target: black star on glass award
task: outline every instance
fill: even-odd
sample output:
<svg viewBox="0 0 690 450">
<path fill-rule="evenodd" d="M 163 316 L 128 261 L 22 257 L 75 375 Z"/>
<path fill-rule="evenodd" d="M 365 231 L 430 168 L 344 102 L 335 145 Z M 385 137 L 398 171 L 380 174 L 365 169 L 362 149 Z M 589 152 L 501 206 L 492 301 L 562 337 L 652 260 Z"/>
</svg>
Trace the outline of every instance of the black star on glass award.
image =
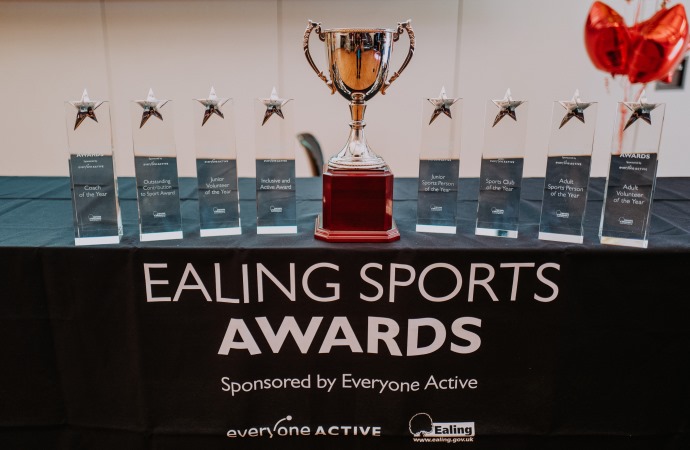
<svg viewBox="0 0 690 450">
<path fill-rule="evenodd" d="M 612 143 L 612 148 L 599 233 L 600 243 L 643 248 L 647 248 L 651 207 L 655 189 L 657 165 L 665 111 L 665 104 L 648 103 L 643 90 L 637 102 L 619 102 L 617 109 L 617 116 Z"/>
<path fill-rule="evenodd" d="M 75 235 L 75 245 L 114 244 L 119 243 L 122 235 L 122 224 L 117 191 L 117 183 L 114 169 L 112 137 L 109 104 L 104 101 L 92 101 L 85 89 L 80 100 L 65 102 L 65 111 L 68 142 L 70 177 Z"/>
<path fill-rule="evenodd" d="M 418 184 L 417 219 L 416 232 L 456 234 L 456 225 L 459 169 L 462 105 L 461 99 L 448 97 L 443 87 L 438 97 L 425 99 L 422 108 L 423 113 L 421 139 Z"/>
<path fill-rule="evenodd" d="M 195 100 L 195 112 L 194 116 L 197 178 L 200 226 L 200 237 L 231 235 L 241 234 L 236 155 L 236 144 L 233 107 L 231 99 L 218 97 L 213 86 L 207 98 Z"/>
<path fill-rule="evenodd" d="M 150 88 L 146 99 L 133 101 L 131 108 L 133 147 L 134 151 L 140 238 L 141 242 L 174 239 L 181 239 L 183 235 L 181 221 L 179 187 L 176 151 L 174 137 L 172 102 L 168 100 L 158 100 Z"/>
<path fill-rule="evenodd" d="M 483 149 L 481 162 L 477 216 L 475 235 L 515 238 L 518 236 L 519 213 L 524 160 L 524 151 L 526 132 L 528 106 L 527 101 L 513 99 L 509 88 L 503 99 L 487 101 L 486 106 Z"/>
<path fill-rule="evenodd" d="M 587 198 L 590 173 L 592 148 L 596 123 L 597 104 L 593 102 L 582 102 L 577 90 L 570 101 L 554 101 L 553 106 L 547 161 L 539 233 L 539 239 L 573 243 L 583 243 L 583 222 Z"/>
<path fill-rule="evenodd" d="M 288 234 L 297 233 L 295 166 L 295 138 L 293 122 L 293 102 L 289 99 L 280 98 L 274 86 L 269 98 L 257 99 L 255 107 L 256 177 L 257 219 L 257 234 Z"/>
</svg>

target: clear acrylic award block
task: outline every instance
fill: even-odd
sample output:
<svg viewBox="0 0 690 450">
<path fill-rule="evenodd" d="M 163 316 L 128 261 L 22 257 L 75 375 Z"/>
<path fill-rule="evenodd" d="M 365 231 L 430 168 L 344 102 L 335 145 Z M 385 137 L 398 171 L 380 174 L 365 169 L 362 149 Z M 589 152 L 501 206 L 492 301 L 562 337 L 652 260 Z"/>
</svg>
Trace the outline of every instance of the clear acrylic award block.
<svg viewBox="0 0 690 450">
<path fill-rule="evenodd" d="M 166 100 L 157 100 L 150 89 L 147 99 L 131 102 L 131 115 L 137 191 L 137 202 L 139 215 L 140 241 L 151 241 L 173 239 L 181 239 L 183 235 L 181 221 L 179 187 L 176 152 L 174 140 L 173 115 L 172 101 Z"/>
<path fill-rule="evenodd" d="M 578 91 L 570 101 L 554 102 L 552 117 L 539 232 L 539 239 L 573 243 L 583 243 L 583 231 L 582 227 L 587 199 L 590 174 L 591 158 L 597 115 L 597 104 L 593 102 L 584 102 L 580 100 Z"/>
<path fill-rule="evenodd" d="M 195 129 L 196 161 L 200 225 L 200 237 L 241 234 L 238 184 L 237 179 L 236 146 L 233 103 L 231 99 L 217 97 L 213 87 L 207 99 L 195 99 L 194 119 Z"/>
<path fill-rule="evenodd" d="M 75 235 L 75 245 L 116 244 L 120 242 L 122 234 L 122 227 L 113 157 L 110 111 L 108 101 L 91 101 L 85 89 L 80 101 L 65 102 L 65 112 L 68 141 L 70 181 L 72 200 Z"/>
<path fill-rule="evenodd" d="M 526 101 L 513 100 L 509 89 L 503 99 L 488 101 L 486 105 L 484 142 L 480 172 L 479 195 L 475 235 L 518 238 L 519 213 L 523 168 L 528 106 Z"/>
<path fill-rule="evenodd" d="M 443 88 L 438 97 L 424 100 L 422 110 L 422 126 L 418 186 L 417 217 L 416 232 L 456 234 L 457 201 L 458 191 L 462 101 L 458 98 L 448 98 Z"/>
<path fill-rule="evenodd" d="M 617 117 L 612 147 L 599 234 L 601 243 L 642 248 L 647 248 L 650 215 L 656 180 L 656 173 L 660 141 L 663 127 L 665 104 L 656 104 L 648 103 L 643 92 L 638 102 L 618 102 Z"/>
<path fill-rule="evenodd" d="M 270 97 L 262 99 L 257 99 L 255 105 L 256 163 L 257 234 L 284 234 L 297 233 L 295 166 L 295 150 L 296 140 L 293 123 L 293 101 L 279 97 L 274 87 Z"/>
</svg>

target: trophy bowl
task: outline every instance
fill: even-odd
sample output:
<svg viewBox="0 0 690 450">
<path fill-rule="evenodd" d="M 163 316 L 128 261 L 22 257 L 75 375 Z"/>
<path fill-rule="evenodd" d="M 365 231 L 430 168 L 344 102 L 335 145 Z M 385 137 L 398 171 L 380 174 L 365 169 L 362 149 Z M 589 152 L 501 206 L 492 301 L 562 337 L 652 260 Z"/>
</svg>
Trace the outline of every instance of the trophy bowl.
<svg viewBox="0 0 690 450">
<path fill-rule="evenodd" d="M 398 23 L 397 29 L 373 28 L 341 28 L 321 30 L 321 24 L 310 20 L 304 36 L 303 48 L 308 62 L 312 68 L 331 90 L 331 94 L 338 92 L 349 101 L 352 120 L 350 124 L 351 131 L 345 147 L 336 155 L 330 158 L 328 165 L 329 169 L 342 170 L 388 170 L 386 163 L 372 151 L 368 145 L 363 131 L 365 124 L 363 119 L 367 101 L 379 92 L 385 95 L 386 90 L 400 75 L 410 61 L 414 52 L 415 40 L 410 21 Z M 407 31 L 410 41 L 408 53 L 400 69 L 387 81 L 390 58 L 393 45 L 399 38 L 403 31 Z M 325 42 L 327 59 L 329 67 L 330 80 L 318 69 L 311 56 L 309 49 L 309 38 L 312 31 L 316 33 L 321 41 Z"/>
<path fill-rule="evenodd" d="M 400 236 L 392 216 L 393 175 L 385 161 L 371 150 L 364 135 L 366 102 L 378 93 L 384 94 L 392 82 L 396 80 L 411 60 L 414 52 L 415 40 L 410 21 L 398 23 L 397 29 L 374 28 L 342 28 L 322 30 L 320 23 L 310 21 L 304 35 L 303 48 L 307 61 L 320 79 L 325 82 L 333 94 L 337 91 L 348 100 L 351 114 L 350 133 L 347 142 L 341 151 L 330 158 L 323 172 L 323 214 L 317 218 L 315 238 L 332 242 L 389 242 L 397 240 Z M 410 45 L 407 56 L 399 69 L 388 79 L 389 64 L 393 45 L 404 31 L 408 33 Z M 309 38 L 313 31 L 325 44 L 330 80 L 318 69 L 311 56 L 309 48 Z"/>
<path fill-rule="evenodd" d="M 390 29 L 332 29 L 321 32 L 325 37 L 327 56 L 334 86 L 339 93 L 349 100 L 353 100 L 362 96 L 364 101 L 368 100 L 381 90 L 387 77 L 394 31 Z"/>
</svg>

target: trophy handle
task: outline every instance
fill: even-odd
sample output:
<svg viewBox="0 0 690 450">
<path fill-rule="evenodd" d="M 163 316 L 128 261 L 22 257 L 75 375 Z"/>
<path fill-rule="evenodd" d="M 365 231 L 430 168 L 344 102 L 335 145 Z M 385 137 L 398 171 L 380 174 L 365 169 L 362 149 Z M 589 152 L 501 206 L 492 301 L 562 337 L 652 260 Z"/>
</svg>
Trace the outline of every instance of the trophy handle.
<svg viewBox="0 0 690 450">
<path fill-rule="evenodd" d="M 407 21 L 398 23 L 397 30 L 393 34 L 393 42 L 397 42 L 401 34 L 405 31 L 407 32 L 409 39 L 409 49 L 406 57 L 399 70 L 392 75 L 388 81 L 386 81 L 380 91 L 382 95 L 385 95 L 387 89 L 400 75 L 409 63 L 413 55 L 415 47 L 415 37 L 414 32 L 411 26 L 411 21 L 409 18 Z"/>
<path fill-rule="evenodd" d="M 303 42 L 303 48 L 305 56 L 309 64 L 320 79 L 324 81 L 331 90 L 331 94 L 335 94 L 336 89 L 332 81 L 328 80 L 326 76 L 318 69 L 311 56 L 309 48 L 309 38 L 312 31 L 315 31 L 321 41 L 325 41 L 325 35 L 321 29 L 321 24 L 308 19 L 308 26 L 305 32 Z"/>
</svg>

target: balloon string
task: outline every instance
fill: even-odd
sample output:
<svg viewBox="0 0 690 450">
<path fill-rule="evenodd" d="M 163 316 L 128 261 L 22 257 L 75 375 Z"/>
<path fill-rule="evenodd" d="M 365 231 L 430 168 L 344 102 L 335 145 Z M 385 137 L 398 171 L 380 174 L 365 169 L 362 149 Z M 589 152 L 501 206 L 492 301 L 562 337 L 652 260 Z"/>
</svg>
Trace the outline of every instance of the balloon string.
<svg viewBox="0 0 690 450">
<path fill-rule="evenodd" d="M 643 0 L 638 0 L 633 24 L 636 25 L 638 24 L 641 11 L 642 1 Z"/>
<path fill-rule="evenodd" d="M 615 150 L 615 154 L 619 154 L 622 153 L 623 137 L 625 122 L 626 109 L 624 104 L 619 104 L 619 124 L 617 132 L 617 136 Z M 627 78 L 622 78 L 621 81 L 623 89 L 623 102 L 630 102 L 630 92 L 631 84 Z"/>
</svg>

